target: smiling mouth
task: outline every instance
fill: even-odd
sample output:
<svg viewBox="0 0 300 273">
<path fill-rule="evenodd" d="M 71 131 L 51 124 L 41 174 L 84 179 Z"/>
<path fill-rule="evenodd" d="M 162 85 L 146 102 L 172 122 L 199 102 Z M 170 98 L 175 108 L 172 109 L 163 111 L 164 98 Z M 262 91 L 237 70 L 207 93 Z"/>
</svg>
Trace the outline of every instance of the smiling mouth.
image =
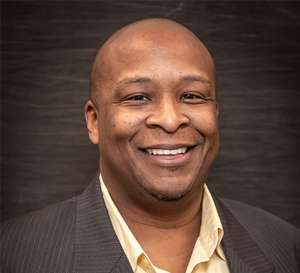
<svg viewBox="0 0 300 273">
<path fill-rule="evenodd" d="M 180 148 L 171 150 L 163 149 L 147 149 L 145 150 L 148 154 L 153 155 L 171 155 L 184 154 L 191 148 L 187 147 L 182 147 Z"/>
</svg>

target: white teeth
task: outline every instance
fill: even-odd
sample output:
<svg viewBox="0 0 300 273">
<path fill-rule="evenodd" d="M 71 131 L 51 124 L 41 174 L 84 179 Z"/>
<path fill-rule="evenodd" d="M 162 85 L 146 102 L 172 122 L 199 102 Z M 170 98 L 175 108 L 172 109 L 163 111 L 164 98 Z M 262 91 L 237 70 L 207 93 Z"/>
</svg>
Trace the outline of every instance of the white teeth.
<svg viewBox="0 0 300 273">
<path fill-rule="evenodd" d="M 146 152 L 150 154 L 159 155 L 168 155 L 172 154 L 173 155 L 180 154 L 184 154 L 187 150 L 189 148 L 185 147 L 181 147 L 183 148 L 174 149 L 174 150 L 156 149 L 146 149 Z"/>
<path fill-rule="evenodd" d="M 171 153 L 174 155 L 181 152 L 181 149 L 177 149 L 175 150 L 171 150 Z M 180 151 L 179 152 L 179 150 L 180 150 Z"/>
<path fill-rule="evenodd" d="M 181 153 L 183 153 L 183 154 L 187 151 L 187 147 L 183 147 L 182 149 L 181 147 Z"/>
</svg>

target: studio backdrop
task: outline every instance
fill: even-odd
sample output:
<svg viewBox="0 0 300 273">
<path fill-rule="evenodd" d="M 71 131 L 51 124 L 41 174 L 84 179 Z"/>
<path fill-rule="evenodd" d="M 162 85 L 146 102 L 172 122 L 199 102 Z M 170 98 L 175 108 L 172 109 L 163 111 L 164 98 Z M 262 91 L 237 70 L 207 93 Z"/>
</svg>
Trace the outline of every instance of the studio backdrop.
<svg viewBox="0 0 300 273">
<path fill-rule="evenodd" d="M 300 228 L 300 150 L 299 146 L 300 128 L 300 2 L 241 1 L 237 2 L 193 1 L 37 1 L 1 1 L 1 192 L 1 216 L 3 220 L 45 207 L 80 194 L 89 183 L 98 170 L 98 149 L 89 141 L 84 116 L 84 106 L 89 98 L 89 75 L 95 55 L 103 43 L 118 29 L 136 20 L 154 17 L 169 18 L 184 25 L 196 34 L 210 51 L 216 65 L 218 85 L 220 148 L 218 156 L 210 173 L 207 184 L 216 195 L 241 201 L 264 209 Z"/>
</svg>

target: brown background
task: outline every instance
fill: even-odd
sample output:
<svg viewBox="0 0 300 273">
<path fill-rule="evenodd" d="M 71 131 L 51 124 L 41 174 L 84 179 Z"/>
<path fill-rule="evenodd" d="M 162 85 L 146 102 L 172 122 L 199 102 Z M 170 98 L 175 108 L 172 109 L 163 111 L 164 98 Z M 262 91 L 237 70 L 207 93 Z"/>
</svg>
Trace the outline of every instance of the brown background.
<svg viewBox="0 0 300 273">
<path fill-rule="evenodd" d="M 209 186 L 219 196 L 240 200 L 249 204 L 265 209 L 300 228 L 300 150 L 299 146 L 300 126 L 299 54 L 300 46 L 300 2 L 251 2 L 155 1 L 89 2 L 85 1 L 69 2 L 6 2 L 2 2 L 2 40 L 2 53 L 1 144 L 2 220 L 41 208 L 81 193 L 98 170 L 98 150 L 89 142 L 83 112 L 85 103 L 88 99 L 89 74 L 96 52 L 106 39 L 118 29 L 127 24 L 137 20 L 152 17 L 163 17 L 172 19 L 191 29 L 206 45 L 214 58 L 217 69 L 220 110 L 219 123 L 221 143 L 219 154 L 208 179 Z"/>
</svg>

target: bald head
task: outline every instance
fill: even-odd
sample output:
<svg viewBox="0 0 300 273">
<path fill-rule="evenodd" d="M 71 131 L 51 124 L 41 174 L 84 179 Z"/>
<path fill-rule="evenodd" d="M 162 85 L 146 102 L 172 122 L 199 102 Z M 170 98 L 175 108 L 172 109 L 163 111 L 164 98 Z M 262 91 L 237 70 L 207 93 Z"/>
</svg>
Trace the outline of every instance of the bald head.
<svg viewBox="0 0 300 273">
<path fill-rule="evenodd" d="M 140 52 L 147 51 L 152 52 L 149 54 L 162 54 L 171 51 L 177 51 L 181 54 L 189 54 L 189 57 L 194 59 L 195 62 L 202 62 L 212 72 L 215 79 L 215 70 L 213 61 L 207 49 L 201 42 L 190 30 L 175 22 L 167 19 L 157 18 L 152 18 L 135 22 L 124 27 L 112 35 L 103 45 L 96 56 L 90 77 L 90 98 L 96 106 L 104 84 L 110 81 L 110 73 L 119 62 L 126 63 L 136 64 L 144 61 L 136 58 Z"/>
</svg>

